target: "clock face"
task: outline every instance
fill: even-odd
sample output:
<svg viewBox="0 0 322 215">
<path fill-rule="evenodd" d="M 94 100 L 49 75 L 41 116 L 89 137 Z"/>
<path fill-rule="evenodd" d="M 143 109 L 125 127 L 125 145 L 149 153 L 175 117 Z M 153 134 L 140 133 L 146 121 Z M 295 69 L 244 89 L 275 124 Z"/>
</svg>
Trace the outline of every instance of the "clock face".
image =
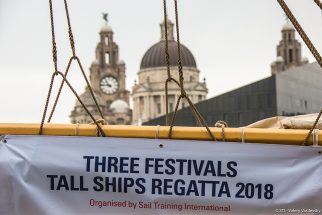
<svg viewBox="0 0 322 215">
<path fill-rule="evenodd" d="M 107 76 L 103 78 L 102 78 L 100 83 L 100 87 L 103 92 L 107 94 L 111 94 L 115 93 L 118 89 L 118 84 L 117 79 L 111 76 Z"/>
</svg>

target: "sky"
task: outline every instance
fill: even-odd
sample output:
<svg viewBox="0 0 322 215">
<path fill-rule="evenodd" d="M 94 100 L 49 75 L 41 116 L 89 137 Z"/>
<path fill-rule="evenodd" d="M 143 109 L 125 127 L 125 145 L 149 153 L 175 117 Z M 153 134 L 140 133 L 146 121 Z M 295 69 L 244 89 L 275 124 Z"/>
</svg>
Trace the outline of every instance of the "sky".
<svg viewBox="0 0 322 215">
<path fill-rule="evenodd" d="M 285 15 L 276 0 L 244 0 L 240 1 L 212 0 L 178 0 L 181 42 L 190 49 L 196 59 L 201 79 L 205 76 L 209 91 L 208 98 L 215 96 L 266 77 L 270 76 L 270 64 L 276 57 L 276 46 L 281 38 L 281 29 L 285 22 Z M 53 68 L 49 8 L 48 1 L 40 0 L 0 0 L 0 123 L 40 123 Z M 103 24 L 102 12 L 109 12 L 109 25 L 113 28 L 115 41 L 119 46 L 120 58 L 126 62 L 127 89 L 131 90 L 139 70 L 140 62 L 146 50 L 160 39 L 160 32 L 159 25 L 163 18 L 163 0 L 69 0 L 69 10 L 76 48 L 76 53 L 79 57 L 85 70 L 89 75 L 89 68 L 95 57 L 95 48 L 99 40 L 99 31 Z M 313 0 L 285 0 L 318 50 L 322 52 L 322 21 L 321 10 L 315 5 Z M 63 0 L 54 0 L 55 29 L 58 54 L 58 68 L 63 72 L 66 67 L 67 63 L 72 54 L 69 45 L 66 18 L 64 12 Z M 54 123 L 69 123 L 69 115 L 74 106 L 76 97 L 65 87 L 52 121 Z M 77 66 L 73 65 L 68 78 L 79 94 L 84 91 L 85 83 Z M 297 33 L 298 40 L 302 42 L 302 53 L 311 63 L 315 60 Z M 168 8 L 169 18 L 174 21 L 174 15 L 173 2 L 168 0 L 169 4 Z M 53 97 L 61 80 L 56 79 Z"/>
</svg>

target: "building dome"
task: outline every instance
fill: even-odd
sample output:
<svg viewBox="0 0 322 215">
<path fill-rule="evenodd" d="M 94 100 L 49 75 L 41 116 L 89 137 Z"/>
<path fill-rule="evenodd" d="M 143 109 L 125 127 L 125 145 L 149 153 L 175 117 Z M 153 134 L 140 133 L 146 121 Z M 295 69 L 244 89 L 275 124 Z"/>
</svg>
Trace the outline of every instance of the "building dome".
<svg viewBox="0 0 322 215">
<path fill-rule="evenodd" d="M 108 25 L 106 24 L 104 24 L 101 29 L 100 31 L 101 33 L 104 32 L 109 33 L 107 32 L 112 32 L 112 28 Z"/>
<path fill-rule="evenodd" d="M 129 108 L 128 104 L 124 101 L 120 99 L 116 100 L 113 102 L 112 103 L 110 106 L 110 108 L 113 112 L 118 113 L 127 113 L 129 109 Z"/>
<path fill-rule="evenodd" d="M 302 57 L 301 59 L 301 63 L 302 62 L 308 63 L 309 61 L 310 60 L 306 57 Z"/>
<path fill-rule="evenodd" d="M 294 30 L 294 26 L 288 21 L 289 22 L 285 23 L 282 29 L 283 30 Z"/>
<path fill-rule="evenodd" d="M 80 96 L 81 101 L 83 102 L 86 107 L 91 106 L 96 106 L 95 102 L 88 88 L 86 86 L 85 92 L 82 94 Z M 96 99 L 99 106 L 105 106 L 104 102 L 101 98 L 101 96 L 97 95 L 100 93 L 94 92 L 94 95 Z M 80 106 L 82 107 L 81 103 L 77 100 L 76 101 L 75 106 Z"/>
<path fill-rule="evenodd" d="M 278 56 L 277 55 L 276 62 L 280 62 L 278 63 L 284 62 L 284 60 L 282 56 Z"/>
<path fill-rule="evenodd" d="M 140 69 L 150 68 L 161 67 L 166 67 L 167 65 L 165 59 L 165 42 L 166 41 L 162 40 L 161 41 L 155 44 L 148 49 L 144 55 L 141 62 Z M 194 57 L 190 50 L 186 47 L 184 45 L 180 44 L 181 50 L 182 67 L 192 67 L 196 68 L 196 62 Z M 168 47 L 170 58 L 170 66 L 177 66 L 178 64 L 177 42 L 173 40 L 169 40 Z"/>
<path fill-rule="evenodd" d="M 124 60 L 120 60 L 116 63 L 121 64 L 125 64 L 125 61 Z"/>
<path fill-rule="evenodd" d="M 99 62 L 96 60 L 95 59 L 92 63 L 93 67 L 95 65 L 99 65 Z"/>
</svg>

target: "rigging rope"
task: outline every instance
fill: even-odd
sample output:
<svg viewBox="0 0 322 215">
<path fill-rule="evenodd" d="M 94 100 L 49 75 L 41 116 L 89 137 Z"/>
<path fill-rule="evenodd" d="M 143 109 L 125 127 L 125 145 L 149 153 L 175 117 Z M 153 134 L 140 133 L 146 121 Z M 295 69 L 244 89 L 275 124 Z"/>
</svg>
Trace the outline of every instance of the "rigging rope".
<svg viewBox="0 0 322 215">
<path fill-rule="evenodd" d="M 100 120 L 96 120 L 90 112 L 77 93 L 69 82 L 65 76 L 62 72 L 57 71 L 53 73 L 52 76 L 50 84 L 50 89 L 49 89 L 45 107 L 48 107 L 49 100 L 51 95 L 52 87 L 54 82 L 55 76 L 60 75 L 70 89 L 73 93 L 82 106 L 86 112 L 90 117 L 95 125 L 97 126 L 98 132 L 98 136 L 102 136 L 104 137 L 106 136 L 105 133 L 99 124 L 101 122 Z M 39 134 L 41 135 L 43 131 L 44 121 L 45 115 L 46 117 L 46 112 L 44 112 L 42 123 L 41 122 Z M 46 111 L 46 108 L 45 109 Z"/>
<path fill-rule="evenodd" d="M 68 31 L 70 43 L 72 50 L 73 56 L 77 55 L 75 53 L 75 46 L 74 39 L 71 26 L 70 21 L 69 11 L 68 9 L 67 0 L 64 0 L 65 10 L 67 19 L 68 27 Z"/>
<path fill-rule="evenodd" d="M 99 112 L 101 118 L 104 119 L 104 116 L 99 106 L 96 98 L 83 68 L 80 60 L 76 54 L 75 49 L 75 44 L 72 30 L 70 20 L 69 12 L 68 7 L 67 0 L 64 0 L 65 10 L 68 26 L 68 32 L 70 44 L 70 46 L 72 50 L 73 55 L 70 59 L 64 75 L 65 76 L 67 77 L 71 64 L 73 60 L 76 60 L 83 76 L 85 80 L 91 95 L 94 101 L 95 105 Z M 57 106 L 58 101 L 61 94 L 62 89 L 64 85 L 64 78 L 61 83 L 57 94 L 54 103 L 50 114 L 47 122 L 50 123 L 54 113 Z M 51 17 L 53 17 L 53 12 L 54 11 L 50 10 L 51 14 Z M 50 0 L 51 9 L 52 7 L 51 3 L 52 5 L 51 0 Z M 54 25 L 54 23 L 51 24 Z"/>
<path fill-rule="evenodd" d="M 51 25 L 52 41 L 52 55 L 54 64 L 55 72 L 58 70 L 57 63 L 57 49 L 55 39 L 54 21 L 53 17 L 52 13 L 53 14 L 52 2 L 53 1 L 49 0 L 50 4 L 50 11 L 51 17 L 50 15 L 51 21 Z"/>
<path fill-rule="evenodd" d="M 179 78 L 179 82 L 173 78 L 172 77 L 170 71 L 169 55 L 168 46 L 168 34 L 167 29 L 168 31 L 167 20 L 167 15 L 166 0 L 163 0 L 164 11 L 165 33 L 166 46 L 165 49 L 165 58 L 167 66 L 167 71 L 168 77 L 165 84 L 166 106 L 166 125 L 168 125 L 168 83 L 172 81 L 180 87 L 181 93 L 177 101 L 175 108 L 170 125 L 169 133 L 168 134 L 168 138 L 172 138 L 172 132 L 178 109 L 181 99 L 186 99 L 188 102 L 193 114 L 199 125 L 200 125 L 204 126 L 209 134 L 213 140 L 216 140 L 214 135 L 210 130 L 207 124 L 200 113 L 190 99 L 186 92 L 184 88 L 184 79 L 182 69 L 181 53 L 180 46 L 181 48 L 180 41 L 179 22 L 178 11 L 177 0 L 174 0 L 175 10 L 176 28 L 177 38 L 178 66 Z"/>
<path fill-rule="evenodd" d="M 97 122 L 93 116 L 88 110 L 76 92 L 68 81 L 66 77 L 68 73 L 71 64 L 73 60 L 77 61 L 88 87 L 90 91 L 97 108 L 101 115 L 102 119 L 104 119 L 103 115 L 101 111 L 89 82 L 86 76 L 80 61 L 78 57 L 75 54 L 75 48 L 73 36 L 70 21 L 68 9 L 67 2 L 68 1 L 64 0 L 65 8 L 68 24 L 68 28 L 70 43 L 73 53 L 73 55 L 70 59 L 66 70 L 64 74 L 58 71 L 57 60 L 57 50 L 55 38 L 54 23 L 54 15 L 53 11 L 52 0 L 49 0 L 50 14 L 51 23 L 52 39 L 52 51 L 53 59 L 55 70 L 52 76 L 46 100 L 45 108 L 44 109 L 40 126 L 39 135 L 43 134 L 43 129 L 44 123 L 48 109 L 49 102 L 52 91 L 55 76 L 59 75 L 62 76 L 62 81 L 52 110 L 49 118 L 47 123 L 49 123 L 55 110 L 63 85 L 65 82 L 77 98 L 80 103 L 90 117 L 96 125 L 100 135 L 105 136 L 104 132 Z"/>
<path fill-rule="evenodd" d="M 168 106 L 168 83 L 172 81 L 172 79 L 170 69 L 170 58 L 168 48 L 168 27 L 167 29 L 168 24 L 167 11 L 166 4 L 166 0 L 163 0 L 164 17 L 165 31 L 165 59 L 167 67 L 167 75 L 168 77 L 165 83 L 165 88 L 166 106 L 166 112 L 165 125 L 168 126 L 168 111 L 169 113 Z"/>
<path fill-rule="evenodd" d="M 314 1 L 320 8 L 322 11 L 322 2 L 321 4 L 320 0 L 314 0 Z"/>
<path fill-rule="evenodd" d="M 314 0 L 314 1 L 321 10 L 321 18 L 322 16 L 322 2 L 321 4 L 320 0 Z"/>
<path fill-rule="evenodd" d="M 306 137 L 303 144 L 306 145 L 308 145 L 308 141 L 310 136 L 315 128 L 322 114 L 322 108 L 316 119 L 312 127 Z"/>
</svg>

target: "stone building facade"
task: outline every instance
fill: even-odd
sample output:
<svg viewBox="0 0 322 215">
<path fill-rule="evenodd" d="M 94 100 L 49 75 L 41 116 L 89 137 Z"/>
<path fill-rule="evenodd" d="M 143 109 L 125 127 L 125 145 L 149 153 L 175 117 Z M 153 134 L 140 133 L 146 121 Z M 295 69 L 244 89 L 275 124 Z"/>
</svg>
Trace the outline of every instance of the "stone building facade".
<svg viewBox="0 0 322 215">
<path fill-rule="evenodd" d="M 288 21 L 287 22 L 283 27 L 281 32 L 282 34 L 282 38 L 278 45 L 276 49 L 277 58 L 276 59 L 271 65 L 271 71 L 272 75 L 274 75 L 281 72 L 291 68 L 294 67 L 300 66 L 308 63 L 308 59 L 304 57 L 302 57 L 301 44 L 295 37 L 295 30 L 293 25 Z"/>
<path fill-rule="evenodd" d="M 165 58 L 165 25 L 164 22 L 160 24 L 161 30 L 161 40 L 148 49 L 141 60 L 140 69 L 138 73 L 138 82 L 132 87 L 133 117 L 133 124 L 140 124 L 163 115 L 166 113 L 165 98 L 165 82 L 167 78 L 167 70 Z M 208 91 L 205 81 L 200 82 L 200 71 L 198 70 L 194 56 L 188 48 L 181 44 L 181 51 L 185 89 L 190 98 L 193 103 L 197 103 L 206 99 Z M 168 46 L 170 58 L 170 68 L 172 77 L 178 80 L 178 66 L 177 43 L 174 38 L 173 23 L 168 19 L 168 36 L 169 44 Z M 170 82 L 169 87 L 169 112 L 174 111 L 176 103 L 180 95 L 180 90 L 178 86 Z M 188 105 L 187 101 L 183 100 L 179 107 L 180 109 Z"/>
<path fill-rule="evenodd" d="M 132 111 L 129 107 L 129 98 L 130 92 L 126 90 L 125 79 L 126 76 L 125 71 L 126 69 L 124 61 L 119 60 L 119 50 L 118 46 L 114 41 L 112 28 L 106 24 L 101 29 L 99 34 L 100 36 L 100 40 L 97 45 L 96 50 L 96 59 L 90 67 L 90 83 L 101 110 L 102 110 L 104 117 L 108 124 L 132 124 Z M 75 106 L 69 117 L 72 123 L 89 123 L 93 121 L 87 114 L 79 102 L 77 100 Z M 93 115 L 95 119 L 100 119 L 101 117 L 88 88 L 86 88 L 84 93 L 80 97 L 86 106 Z"/>
<path fill-rule="evenodd" d="M 322 106 L 322 70 L 317 62 L 309 63 L 307 58 L 302 58 L 301 51 L 301 43 L 296 40 L 294 27 L 288 22 L 282 27 L 282 39 L 277 46 L 277 60 L 271 64 L 271 76 L 206 100 L 196 104 L 196 107 L 209 126 L 213 126 L 218 120 L 223 120 L 228 123 L 229 127 L 236 127 L 245 126 L 268 117 L 279 116 L 291 116 L 305 114 L 316 113 L 320 111 Z M 177 112 L 176 119 L 176 125 L 185 126 L 197 126 L 197 122 L 192 116 L 190 108 L 183 108 Z M 163 125 L 165 121 L 164 115 L 142 123 L 145 125 Z"/>
</svg>

